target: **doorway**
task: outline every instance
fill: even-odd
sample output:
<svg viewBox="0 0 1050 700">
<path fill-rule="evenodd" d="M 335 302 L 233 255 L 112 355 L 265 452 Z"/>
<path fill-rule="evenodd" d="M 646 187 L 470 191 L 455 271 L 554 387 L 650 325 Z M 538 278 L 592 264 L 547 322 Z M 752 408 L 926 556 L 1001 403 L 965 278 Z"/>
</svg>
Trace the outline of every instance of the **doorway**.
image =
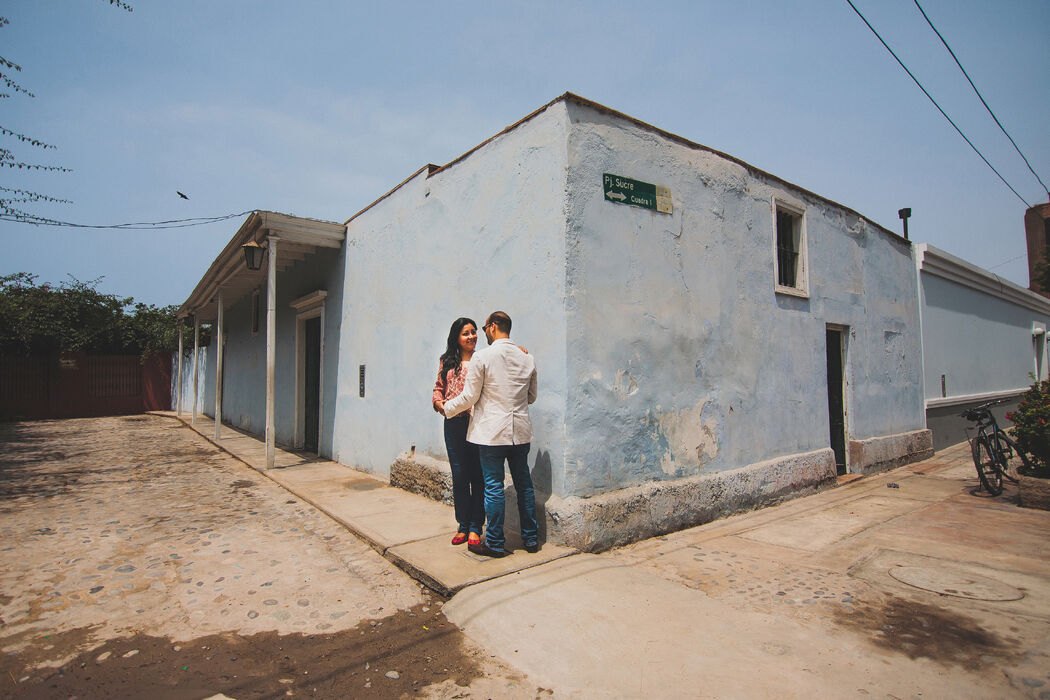
<svg viewBox="0 0 1050 700">
<path fill-rule="evenodd" d="M 304 364 L 303 408 L 304 422 L 303 449 L 314 453 L 318 452 L 319 434 L 320 372 L 321 356 L 321 320 L 319 316 L 305 320 L 304 326 L 305 343 L 303 360 Z"/>
<path fill-rule="evenodd" d="M 834 453 L 838 475 L 847 474 L 845 395 L 845 328 L 828 326 L 826 330 L 827 386 L 830 444 Z"/>
</svg>

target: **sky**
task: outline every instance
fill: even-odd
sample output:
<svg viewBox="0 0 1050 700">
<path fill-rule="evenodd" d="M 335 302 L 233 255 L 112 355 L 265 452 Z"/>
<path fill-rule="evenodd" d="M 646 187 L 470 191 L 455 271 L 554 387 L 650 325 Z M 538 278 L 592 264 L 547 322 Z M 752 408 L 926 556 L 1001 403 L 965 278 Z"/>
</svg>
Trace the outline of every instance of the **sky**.
<svg viewBox="0 0 1050 700">
<path fill-rule="evenodd" d="M 1012 193 L 943 118 L 844 0 L 638 2 L 598 1 L 357 2 L 330 0 L 128 0 L 130 14 L 105 0 L 3 0 L 0 55 L 23 68 L 12 76 L 36 97 L 15 94 L 0 101 L 0 126 L 57 146 L 46 151 L 0 137 L 21 161 L 69 167 L 69 173 L 0 172 L 0 186 L 41 192 L 73 203 L 27 205 L 34 214 L 78 224 L 103 225 L 223 216 L 260 208 L 341 223 L 427 163 L 445 164 L 567 90 L 739 159 L 846 206 L 899 233 L 898 209 L 910 206 L 909 235 L 1027 287 L 1023 217 L 1026 206 L 1047 201 L 1047 193 L 996 125 L 912 0 L 853 0 L 856 5 L 938 102 L 1020 195 Z M 0 221 L 0 275 L 27 271 L 48 282 L 99 280 L 98 289 L 155 305 L 181 304 L 247 216 L 201 226 L 162 230 L 61 228 Z M 1050 4 L 1044 0 L 919 0 L 1042 181 L 1050 183 Z"/>
</svg>

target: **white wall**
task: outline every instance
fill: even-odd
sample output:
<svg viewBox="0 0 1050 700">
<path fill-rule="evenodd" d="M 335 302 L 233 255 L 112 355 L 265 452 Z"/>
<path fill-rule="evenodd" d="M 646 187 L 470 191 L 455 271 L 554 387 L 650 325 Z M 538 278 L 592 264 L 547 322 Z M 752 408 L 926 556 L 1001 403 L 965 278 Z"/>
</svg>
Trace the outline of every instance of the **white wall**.
<svg viewBox="0 0 1050 700">
<path fill-rule="evenodd" d="M 929 245 L 920 245 L 918 258 L 920 292 L 923 308 L 924 372 L 924 397 L 934 405 L 971 402 L 987 396 L 1028 387 L 1036 370 L 1036 357 L 1040 349 L 1043 359 L 1042 379 L 1047 377 L 1045 343 L 1037 344 L 1033 338 L 1033 327 L 1050 327 L 1050 300 L 1027 290 Z M 945 378 L 942 397 L 941 375 Z"/>
<path fill-rule="evenodd" d="M 565 104 L 558 103 L 429 178 L 426 170 L 349 222 L 346 247 L 346 267 L 339 339 L 333 458 L 385 475 L 398 453 L 415 446 L 418 451 L 444 457 L 442 418 L 431 410 L 431 392 L 450 325 L 459 316 L 472 317 L 480 326 L 491 311 L 505 310 L 513 320 L 512 340 L 527 347 L 537 361 L 540 395 L 532 410 L 536 438 L 530 454 L 538 487 L 550 490 L 550 464 L 562 463 L 566 371 L 564 350 L 566 119 Z M 358 396 L 358 367 L 366 364 L 366 397 Z"/>
<path fill-rule="evenodd" d="M 921 397 L 919 315 L 910 245 L 849 211 L 709 151 L 684 144 L 625 119 L 570 102 L 567 293 L 568 377 L 565 493 L 584 496 L 645 482 L 736 468 L 767 459 L 829 446 L 825 333 L 827 324 L 848 325 L 849 439 L 860 439 L 921 429 L 924 425 Z M 805 210 L 809 257 L 809 298 L 774 294 L 773 196 L 782 197 Z M 674 210 L 671 215 L 605 201 L 601 175 L 607 172 L 671 188 Z"/>
</svg>

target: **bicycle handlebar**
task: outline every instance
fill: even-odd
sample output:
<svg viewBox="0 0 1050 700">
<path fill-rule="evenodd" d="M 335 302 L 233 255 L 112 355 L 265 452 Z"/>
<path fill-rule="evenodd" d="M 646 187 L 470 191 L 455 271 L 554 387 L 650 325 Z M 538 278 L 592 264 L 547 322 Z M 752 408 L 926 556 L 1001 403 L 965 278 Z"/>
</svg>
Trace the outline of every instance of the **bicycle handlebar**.
<svg viewBox="0 0 1050 700">
<path fill-rule="evenodd" d="M 990 408 L 994 406 L 1004 404 L 1011 400 L 1010 398 L 1003 398 L 984 403 L 978 406 L 963 411 L 960 416 L 972 422 L 977 422 L 986 414 L 990 414 Z"/>
</svg>

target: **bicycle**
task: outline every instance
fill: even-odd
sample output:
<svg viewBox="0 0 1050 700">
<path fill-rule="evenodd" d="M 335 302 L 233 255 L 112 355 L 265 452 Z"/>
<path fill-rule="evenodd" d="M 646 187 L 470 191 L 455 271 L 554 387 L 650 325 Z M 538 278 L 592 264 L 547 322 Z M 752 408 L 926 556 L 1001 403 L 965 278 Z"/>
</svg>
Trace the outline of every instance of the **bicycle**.
<svg viewBox="0 0 1050 700">
<path fill-rule="evenodd" d="M 972 456 L 981 485 L 993 496 L 1002 494 L 1004 478 L 1013 483 L 1017 483 L 1016 472 L 1020 465 L 1028 466 L 1029 460 L 1013 438 L 999 427 L 990 407 L 1005 403 L 1007 398 L 986 403 L 962 412 L 961 417 L 977 424 L 977 435 L 970 440 Z"/>
</svg>

